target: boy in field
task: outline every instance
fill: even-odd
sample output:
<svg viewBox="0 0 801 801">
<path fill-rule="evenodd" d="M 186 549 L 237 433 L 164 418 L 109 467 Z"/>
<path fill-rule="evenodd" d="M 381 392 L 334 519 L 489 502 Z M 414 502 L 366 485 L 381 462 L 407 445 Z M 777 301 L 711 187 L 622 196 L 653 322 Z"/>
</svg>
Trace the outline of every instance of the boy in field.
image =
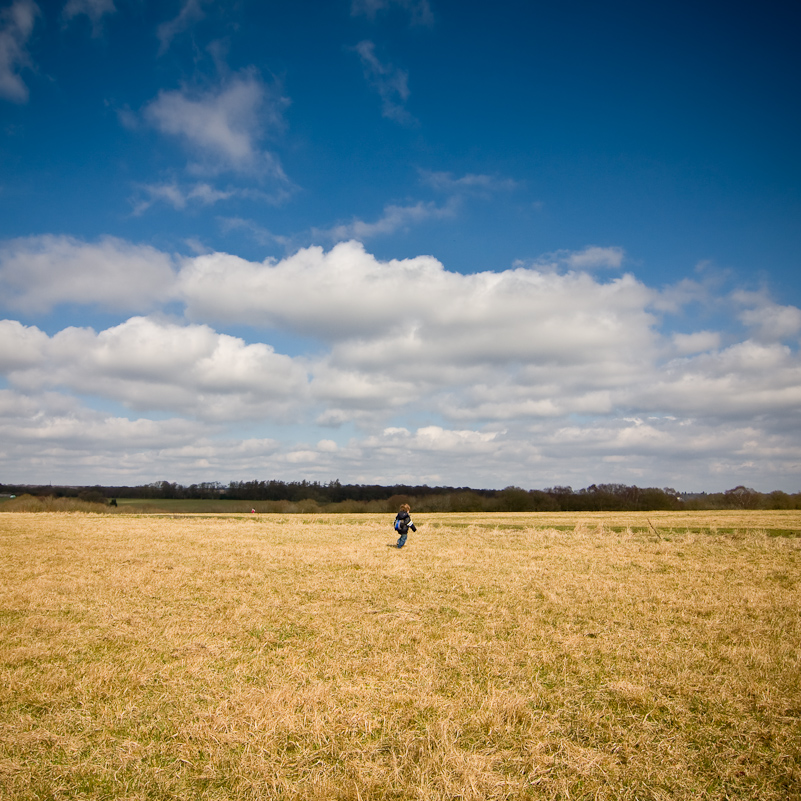
<svg viewBox="0 0 801 801">
<path fill-rule="evenodd" d="M 397 548 L 401 548 L 405 545 L 409 529 L 416 533 L 416 528 L 410 517 L 410 506 L 407 504 L 402 504 L 395 519 L 394 528 L 400 534 L 397 544 Z"/>
</svg>

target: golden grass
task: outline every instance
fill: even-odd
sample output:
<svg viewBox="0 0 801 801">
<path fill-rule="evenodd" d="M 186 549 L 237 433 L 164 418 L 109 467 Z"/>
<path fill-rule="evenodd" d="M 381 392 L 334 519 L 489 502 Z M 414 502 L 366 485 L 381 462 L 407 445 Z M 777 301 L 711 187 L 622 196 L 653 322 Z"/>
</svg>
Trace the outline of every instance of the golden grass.
<svg viewBox="0 0 801 801">
<path fill-rule="evenodd" d="M 799 799 L 801 791 L 801 512 L 726 513 L 418 515 L 406 550 L 390 549 L 392 515 L 145 517 L 92 514 L 0 514 L 0 799 L 699 799 Z"/>
</svg>

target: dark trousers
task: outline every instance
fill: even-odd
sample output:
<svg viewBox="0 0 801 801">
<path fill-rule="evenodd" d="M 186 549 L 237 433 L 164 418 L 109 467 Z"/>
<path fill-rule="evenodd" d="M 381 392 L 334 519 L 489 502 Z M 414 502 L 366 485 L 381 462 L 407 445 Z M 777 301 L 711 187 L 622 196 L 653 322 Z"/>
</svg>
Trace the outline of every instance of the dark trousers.
<svg viewBox="0 0 801 801">
<path fill-rule="evenodd" d="M 397 545 L 398 548 L 402 548 L 405 545 L 408 533 L 408 530 L 402 532 L 398 540 Z"/>
</svg>

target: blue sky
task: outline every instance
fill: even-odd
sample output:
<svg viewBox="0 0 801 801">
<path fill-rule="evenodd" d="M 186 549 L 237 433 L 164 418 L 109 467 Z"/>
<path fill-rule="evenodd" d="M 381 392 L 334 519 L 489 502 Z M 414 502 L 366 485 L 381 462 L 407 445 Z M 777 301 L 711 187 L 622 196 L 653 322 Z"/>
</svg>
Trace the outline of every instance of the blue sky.
<svg viewBox="0 0 801 801">
<path fill-rule="evenodd" d="M 265 478 L 534 487 L 619 482 L 713 491 L 743 483 L 761 489 L 801 490 L 801 269 L 801 185 L 798 10 L 778 3 L 745 10 L 721 4 L 464 3 L 447 0 L 337 0 L 298 3 L 118 0 L 0 1 L 0 481 L 103 484 Z"/>
</svg>

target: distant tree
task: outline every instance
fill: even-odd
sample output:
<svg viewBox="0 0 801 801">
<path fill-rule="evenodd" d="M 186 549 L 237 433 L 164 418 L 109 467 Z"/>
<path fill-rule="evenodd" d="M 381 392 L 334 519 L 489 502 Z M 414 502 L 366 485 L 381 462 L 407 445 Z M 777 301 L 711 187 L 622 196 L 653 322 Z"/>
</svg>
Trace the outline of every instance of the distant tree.
<svg viewBox="0 0 801 801">
<path fill-rule="evenodd" d="M 682 505 L 677 493 L 672 494 L 665 490 L 656 488 L 647 488 L 640 490 L 637 508 L 644 511 L 655 510 L 672 510 L 680 508 Z"/>
<path fill-rule="evenodd" d="M 408 495 L 404 494 L 394 494 L 386 500 L 385 508 L 388 513 L 397 512 L 402 504 L 408 504 L 412 507 L 412 511 L 414 511 L 414 499 Z"/>
<path fill-rule="evenodd" d="M 736 487 L 723 493 L 724 498 L 726 505 L 734 508 L 745 509 L 756 509 L 761 505 L 762 497 L 761 493 L 741 485 Z"/>
<path fill-rule="evenodd" d="M 528 492 L 520 487 L 512 486 L 508 486 L 498 493 L 497 500 L 497 505 L 498 511 L 509 512 L 524 512 L 531 510 L 531 499 Z"/>
<path fill-rule="evenodd" d="M 160 497 L 164 499 L 174 499 L 182 496 L 184 488 L 176 483 L 171 483 L 163 479 L 159 484 Z"/>
<path fill-rule="evenodd" d="M 106 504 L 106 499 L 102 492 L 97 488 L 90 489 L 84 489 L 79 492 L 77 498 L 85 502 L 92 503 Z"/>
<path fill-rule="evenodd" d="M 486 499 L 478 492 L 463 488 L 461 488 L 450 495 L 450 511 L 473 512 L 481 512 L 487 510 L 492 501 L 488 498 Z"/>
<path fill-rule="evenodd" d="M 528 494 L 530 498 L 530 510 L 539 512 L 550 511 L 559 511 L 559 505 L 557 500 L 547 493 L 540 490 L 530 490 Z"/>
<path fill-rule="evenodd" d="M 788 493 L 776 490 L 770 493 L 767 497 L 766 502 L 767 508 L 776 510 L 797 508 L 792 497 Z"/>
<path fill-rule="evenodd" d="M 570 509 L 570 503 L 574 494 L 571 486 L 555 486 L 550 488 L 546 488 L 544 492 L 555 500 L 558 510 L 565 511 Z"/>
</svg>

